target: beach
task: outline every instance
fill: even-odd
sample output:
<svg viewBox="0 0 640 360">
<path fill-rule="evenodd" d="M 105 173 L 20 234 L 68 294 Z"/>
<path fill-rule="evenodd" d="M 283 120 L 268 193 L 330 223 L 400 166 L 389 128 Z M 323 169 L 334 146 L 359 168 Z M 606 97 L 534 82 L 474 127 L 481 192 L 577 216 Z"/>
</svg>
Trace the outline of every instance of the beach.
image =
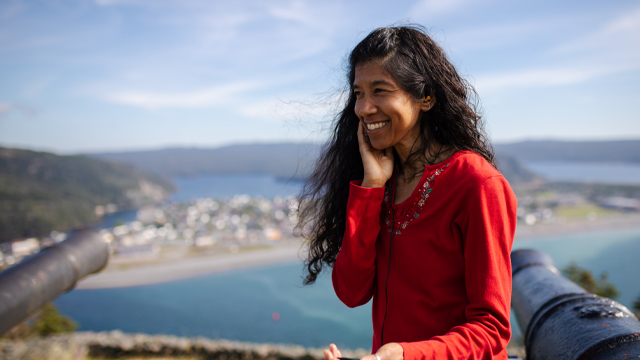
<svg viewBox="0 0 640 360">
<path fill-rule="evenodd" d="M 300 261 L 302 257 L 302 241 L 289 241 L 280 245 L 266 248 L 250 249 L 244 249 L 235 253 L 226 253 L 203 255 L 191 255 L 158 259 L 152 258 L 148 259 L 124 258 L 112 256 L 106 268 L 96 274 L 90 275 L 83 279 L 77 284 L 76 289 L 99 289 L 137 286 L 154 284 L 185 279 L 198 276 L 262 266 Z"/>
<path fill-rule="evenodd" d="M 515 241 L 543 237 L 547 237 L 563 235 L 587 233 L 606 230 L 640 228 L 640 213 L 623 213 L 619 214 L 599 217 L 594 219 L 582 219 L 562 220 L 552 223 L 539 223 L 531 226 L 522 223 L 518 223 L 515 236 Z"/>
<path fill-rule="evenodd" d="M 276 264 L 301 262 L 306 255 L 302 240 L 290 240 L 271 247 L 252 248 L 242 249 L 236 253 L 229 252 L 208 254 L 192 254 L 143 259 L 112 256 L 106 268 L 100 272 L 86 277 L 77 284 L 76 289 L 98 289 L 128 287 L 154 284 L 185 279 L 199 276 Z M 587 220 L 574 220 L 561 222 L 530 225 L 519 223 L 517 227 L 515 241 L 549 237 L 559 235 L 578 234 L 611 229 L 640 228 L 640 214 L 634 213 L 630 213 Z"/>
</svg>

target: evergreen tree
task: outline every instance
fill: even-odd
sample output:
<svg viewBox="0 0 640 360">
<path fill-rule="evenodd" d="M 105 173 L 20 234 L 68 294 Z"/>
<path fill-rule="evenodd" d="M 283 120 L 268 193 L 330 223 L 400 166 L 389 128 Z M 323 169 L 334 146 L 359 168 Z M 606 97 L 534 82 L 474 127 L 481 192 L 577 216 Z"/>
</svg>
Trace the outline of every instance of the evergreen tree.
<svg viewBox="0 0 640 360">
<path fill-rule="evenodd" d="M 634 302 L 633 305 L 633 310 L 637 317 L 640 318 L 640 295 L 638 295 L 638 296 Z"/>
<path fill-rule="evenodd" d="M 574 261 L 572 264 L 563 270 L 565 276 L 586 290 L 594 294 L 612 299 L 618 298 L 619 292 L 615 286 L 608 281 L 608 274 L 605 272 L 601 274 L 599 279 L 596 279 L 590 271 L 584 268 L 579 267 Z"/>
<path fill-rule="evenodd" d="M 69 318 L 61 314 L 53 304 L 49 303 L 44 306 L 31 316 L 21 323 L 15 326 L 2 336 L 3 338 L 14 339 L 22 339 L 37 336 L 46 336 L 57 333 L 72 332 L 77 329 L 77 324 Z"/>
</svg>

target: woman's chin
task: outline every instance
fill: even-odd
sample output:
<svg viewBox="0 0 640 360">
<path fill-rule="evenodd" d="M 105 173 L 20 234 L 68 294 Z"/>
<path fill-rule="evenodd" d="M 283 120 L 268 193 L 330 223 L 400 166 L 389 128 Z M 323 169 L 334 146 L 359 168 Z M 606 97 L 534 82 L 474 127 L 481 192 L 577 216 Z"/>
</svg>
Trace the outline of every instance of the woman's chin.
<svg viewBox="0 0 640 360">
<path fill-rule="evenodd" d="M 372 147 L 377 150 L 384 150 L 389 147 L 388 145 L 380 143 L 371 142 Z"/>
<path fill-rule="evenodd" d="M 371 139 L 370 137 L 370 143 L 373 148 L 377 150 L 384 150 L 392 146 L 388 141 L 376 141 L 376 139 Z"/>
</svg>

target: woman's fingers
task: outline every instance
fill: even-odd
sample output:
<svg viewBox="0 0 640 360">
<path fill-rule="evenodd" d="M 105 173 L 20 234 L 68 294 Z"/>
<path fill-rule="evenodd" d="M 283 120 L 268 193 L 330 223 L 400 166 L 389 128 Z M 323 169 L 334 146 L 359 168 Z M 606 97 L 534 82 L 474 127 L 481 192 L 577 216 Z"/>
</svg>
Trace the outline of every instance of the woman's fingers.
<svg viewBox="0 0 640 360">
<path fill-rule="evenodd" d="M 324 350 L 323 355 L 324 353 L 325 360 L 336 360 L 341 357 L 341 354 L 339 350 L 335 344 L 330 344 L 329 349 L 330 350 Z"/>
<path fill-rule="evenodd" d="M 335 360 L 331 352 L 329 351 L 331 350 L 324 350 L 323 355 L 324 353 L 325 360 Z"/>
<path fill-rule="evenodd" d="M 341 353 L 335 344 L 331 344 L 330 347 L 331 350 L 333 354 L 336 359 L 342 357 L 341 354 Z"/>
<path fill-rule="evenodd" d="M 362 153 L 365 152 L 369 150 L 369 143 L 367 142 L 365 130 L 364 129 L 364 125 L 362 121 L 360 121 L 359 124 L 357 134 L 360 149 L 361 155 L 365 155 Z"/>
</svg>

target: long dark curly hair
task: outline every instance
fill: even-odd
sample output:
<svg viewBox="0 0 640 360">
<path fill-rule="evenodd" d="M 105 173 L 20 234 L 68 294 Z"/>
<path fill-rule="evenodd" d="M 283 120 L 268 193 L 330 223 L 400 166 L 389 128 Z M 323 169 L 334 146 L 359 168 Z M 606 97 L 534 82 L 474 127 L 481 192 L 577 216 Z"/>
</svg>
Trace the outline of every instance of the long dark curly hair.
<svg viewBox="0 0 640 360">
<path fill-rule="evenodd" d="M 402 165 L 394 151 L 396 163 L 402 172 L 403 165 L 419 162 L 428 163 L 433 157 L 432 148 L 474 151 L 496 167 L 493 150 L 484 129 L 484 124 L 477 110 L 478 106 L 477 94 L 471 85 L 459 75 L 440 46 L 429 37 L 423 27 L 415 25 L 378 28 L 372 32 L 353 49 L 348 58 L 347 70 L 349 91 L 344 108 L 336 117 L 331 139 L 323 148 L 314 170 L 304 186 L 300 200 L 298 224 L 296 228 L 297 234 L 308 239 L 309 251 L 305 264 L 304 285 L 313 284 L 325 266 L 333 266 L 340 248 L 345 230 L 346 212 L 350 181 L 362 179 L 364 174 L 357 136 L 359 120 L 354 110 L 356 98 L 352 90 L 356 67 L 371 61 L 378 61 L 400 86 L 418 101 L 428 96 L 435 98 L 435 105 L 427 112 L 422 112 L 419 119 L 421 128 L 420 141 Z"/>
</svg>

